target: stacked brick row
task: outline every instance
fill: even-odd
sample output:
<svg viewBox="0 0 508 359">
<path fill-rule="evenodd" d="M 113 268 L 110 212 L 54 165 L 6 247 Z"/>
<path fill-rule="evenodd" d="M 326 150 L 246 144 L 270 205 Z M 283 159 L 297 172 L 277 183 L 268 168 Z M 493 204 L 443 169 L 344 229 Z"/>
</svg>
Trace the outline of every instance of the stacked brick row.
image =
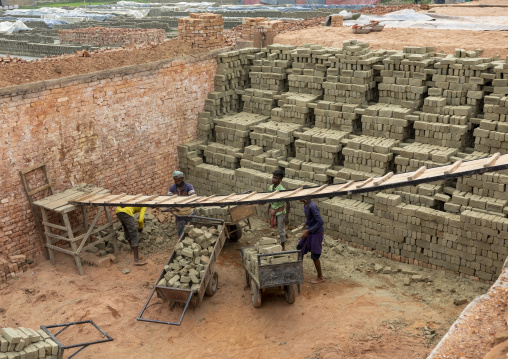
<svg viewBox="0 0 508 359">
<path fill-rule="evenodd" d="M 33 259 L 29 258 L 27 259 L 25 255 L 12 255 L 6 259 L 0 256 L 0 282 L 4 282 L 8 279 L 24 272 L 31 268 L 35 267 L 35 263 Z"/>
<path fill-rule="evenodd" d="M 191 42 L 193 47 L 201 48 L 210 50 L 224 47 L 224 37 L 223 33 L 224 25 L 224 21 L 221 15 L 210 13 L 202 13 L 200 14 L 190 13 L 188 17 L 178 19 L 178 36 L 184 40 Z"/>
<path fill-rule="evenodd" d="M 66 30 L 59 30 L 58 33 L 59 39 L 61 44 L 74 44 L 96 46 L 100 47 L 107 46 L 147 45 L 152 44 L 157 44 L 163 42 L 166 38 L 166 32 L 162 29 L 140 29 L 118 28 L 111 28 L 95 27 L 93 28 L 76 29 Z"/>
<path fill-rule="evenodd" d="M 221 143 L 211 143 L 205 146 L 203 153 L 204 157 L 206 163 L 211 164 L 225 168 L 230 169 L 234 169 L 239 168 L 242 149 L 220 144 Z"/>
<path fill-rule="evenodd" d="M 291 67 L 292 63 L 292 60 L 289 54 L 297 46 L 287 45 L 270 45 L 260 51 L 267 56 L 264 58 L 254 60 L 249 75 L 251 83 L 251 88 L 255 89 L 264 90 L 277 91 L 275 92 L 287 91 L 287 69 Z"/>
<path fill-rule="evenodd" d="M 267 121 L 270 117 L 261 115 L 244 112 L 241 113 L 229 115 L 214 120 L 216 137 L 216 142 L 229 146 L 235 147 L 241 150 L 250 144 L 250 134 L 254 127 L 254 126 Z"/>
<path fill-rule="evenodd" d="M 213 140 L 215 137 L 213 119 L 218 116 L 222 116 L 231 112 L 237 112 L 241 110 L 241 96 L 236 92 L 250 86 L 249 72 L 252 64 L 256 57 L 255 53 L 258 50 L 252 49 L 240 49 L 242 50 L 225 52 L 218 55 L 217 60 L 217 71 L 214 80 L 214 91 L 209 93 L 208 97 L 205 101 L 205 111 L 198 114 L 198 138 Z"/>
<path fill-rule="evenodd" d="M 452 56 L 434 53 L 432 48 L 405 48 L 403 52 L 375 50 L 360 42 L 346 41 L 342 49 L 331 49 L 311 46 L 279 51 L 273 46 L 257 53 L 256 73 L 264 74 L 263 66 L 267 66 L 265 79 L 270 78 L 275 61 L 287 61 L 288 54 L 293 62 L 285 68 L 288 78 L 275 83 L 261 81 L 242 91 L 245 112 L 262 114 L 266 121 L 250 127 L 247 140 L 247 132 L 236 132 L 232 124 L 222 123 L 220 143 L 242 151 L 236 152 L 237 165 L 228 168 L 216 161 L 215 165 L 204 163 L 187 167 L 190 178 L 206 188 L 205 194 L 216 194 L 207 181 L 211 177 L 218 181 L 221 192 L 266 191 L 271 181 L 271 171 L 284 168 L 286 175 L 282 184 L 287 188 L 298 188 L 306 184 L 330 184 L 381 176 L 390 171 L 407 172 L 483 157 L 504 147 L 507 98 L 501 92 L 489 94 L 504 84 L 504 61 L 479 58 L 477 52 L 458 51 Z M 505 240 L 501 232 L 490 232 L 495 244 L 482 235 L 482 227 L 508 216 L 505 175 L 480 175 L 389 190 L 384 193 L 371 193 L 319 202 L 329 233 L 364 248 L 372 248 L 389 258 L 434 268 L 438 267 L 491 281 L 499 271 L 499 261 L 505 251 L 498 248 Z M 479 222 L 475 230 L 462 231 L 461 220 Z M 209 150 L 202 143 L 196 151 L 188 151 L 209 160 L 198 149 Z M 300 222 L 303 216 L 297 210 L 290 219 Z M 232 179 L 216 175 L 225 170 Z M 475 149 L 470 140 L 473 134 L 476 139 Z M 260 86 L 278 86 L 272 89 Z"/>
<path fill-rule="evenodd" d="M 51 339 L 47 333 L 42 330 L 35 331 L 29 328 L 18 327 L 18 329 L 10 328 L 0 328 L 0 358 L 5 359 L 17 359 L 21 358 L 32 359 L 44 358 L 49 359 L 55 359 L 59 357 L 59 346 Z"/>
<path fill-rule="evenodd" d="M 355 40 L 344 41 L 342 50 L 338 51 L 329 59 L 331 63 L 327 71 L 326 81 L 323 85 L 324 91 L 324 95 L 323 99 L 327 101 L 345 103 L 351 104 L 364 105 L 373 100 L 377 97 L 376 84 L 375 77 L 379 75 L 379 70 L 375 69 L 385 55 L 385 51 L 381 50 L 375 51 L 370 50 L 369 45 L 363 42 Z"/>
<path fill-rule="evenodd" d="M 276 34 L 283 30 L 283 21 L 271 20 L 261 17 L 255 18 L 243 18 L 242 21 L 241 39 L 246 40 L 254 40 L 256 33 L 271 33 Z"/>
</svg>

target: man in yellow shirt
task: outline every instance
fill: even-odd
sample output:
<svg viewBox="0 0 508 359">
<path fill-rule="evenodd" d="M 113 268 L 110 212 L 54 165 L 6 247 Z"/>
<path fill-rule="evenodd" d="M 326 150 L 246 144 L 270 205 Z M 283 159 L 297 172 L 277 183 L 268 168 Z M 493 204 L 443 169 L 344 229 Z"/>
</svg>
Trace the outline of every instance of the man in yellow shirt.
<svg viewBox="0 0 508 359">
<path fill-rule="evenodd" d="M 124 228 L 125 238 L 129 243 L 133 251 L 134 257 L 134 264 L 140 266 L 144 265 L 147 263 L 140 259 L 138 255 L 138 248 L 139 244 L 138 237 L 138 232 L 143 232 L 143 223 L 146 207 L 116 207 L 116 213 L 117 217 L 122 224 L 123 228 Z M 138 224 L 136 227 L 136 222 L 134 214 L 139 213 Z"/>
</svg>

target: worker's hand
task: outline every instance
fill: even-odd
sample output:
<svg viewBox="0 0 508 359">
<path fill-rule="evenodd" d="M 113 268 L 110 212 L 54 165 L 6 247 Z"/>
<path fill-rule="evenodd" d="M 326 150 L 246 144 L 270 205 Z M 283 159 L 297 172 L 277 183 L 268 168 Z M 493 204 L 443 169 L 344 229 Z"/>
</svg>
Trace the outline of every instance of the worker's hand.
<svg viewBox="0 0 508 359">
<path fill-rule="evenodd" d="M 269 215 L 272 216 L 276 214 L 276 211 L 274 209 L 270 208 L 268 212 Z"/>
<path fill-rule="evenodd" d="M 309 231 L 306 229 L 302 231 L 301 238 L 307 238 L 308 234 L 309 236 Z"/>
<path fill-rule="evenodd" d="M 143 232 L 143 228 L 138 228 L 138 232 L 141 233 Z"/>
</svg>

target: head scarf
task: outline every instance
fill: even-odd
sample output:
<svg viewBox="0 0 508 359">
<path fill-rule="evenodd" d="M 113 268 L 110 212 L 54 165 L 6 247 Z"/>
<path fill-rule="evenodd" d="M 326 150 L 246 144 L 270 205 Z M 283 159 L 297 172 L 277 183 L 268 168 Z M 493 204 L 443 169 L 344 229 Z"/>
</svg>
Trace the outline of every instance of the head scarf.
<svg viewBox="0 0 508 359">
<path fill-rule="evenodd" d="M 184 176 L 183 172 L 179 171 L 174 171 L 172 175 L 174 177 L 184 177 Z"/>
</svg>

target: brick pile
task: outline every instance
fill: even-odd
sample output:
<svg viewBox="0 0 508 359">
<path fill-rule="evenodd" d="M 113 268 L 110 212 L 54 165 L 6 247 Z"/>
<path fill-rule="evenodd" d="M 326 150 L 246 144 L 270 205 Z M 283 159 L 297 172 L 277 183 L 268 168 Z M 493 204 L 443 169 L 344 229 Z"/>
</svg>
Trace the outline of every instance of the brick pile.
<svg viewBox="0 0 508 359">
<path fill-rule="evenodd" d="M 389 171 L 394 157 L 393 148 L 399 144 L 399 140 L 381 138 L 368 136 L 359 136 L 347 140 L 347 144 L 345 148 L 343 148 L 342 153 L 344 156 L 344 168 L 359 171 L 374 173 L 378 175 L 383 175 Z"/>
<path fill-rule="evenodd" d="M 244 112 L 240 112 L 240 113 L 228 115 L 221 118 L 214 119 L 215 126 L 216 142 L 229 146 L 235 147 L 241 150 L 250 144 L 250 134 L 255 125 L 265 122 L 270 118 L 267 116 Z"/>
<path fill-rule="evenodd" d="M 263 254 L 278 253 L 282 252 L 282 246 L 277 243 L 277 239 L 268 237 L 263 237 L 252 247 L 246 248 L 243 252 L 243 256 L 242 258 L 245 268 L 257 278 L 259 275 L 259 265 L 272 265 L 290 262 L 291 258 L 289 254 L 279 254 L 271 256 L 265 256 L 258 258 L 258 254 Z"/>
<path fill-rule="evenodd" d="M 26 258 L 26 256 L 21 254 L 22 255 L 14 255 L 8 256 L 8 260 L 0 256 L 0 283 L 5 281 L 28 270 L 35 267 L 35 261 L 31 258 Z"/>
<path fill-rule="evenodd" d="M 229 146 L 218 143 L 210 143 L 204 147 L 203 154 L 206 163 L 211 164 L 225 168 L 230 169 L 235 169 L 239 167 L 240 163 L 242 149 Z"/>
<path fill-rule="evenodd" d="M 293 61 L 291 72 L 288 76 L 289 92 L 306 93 L 321 96 L 323 95 L 323 84 L 326 78 L 327 69 L 330 65 L 330 58 L 340 49 L 330 48 L 325 48 L 319 45 L 303 45 L 305 46 L 292 50 L 291 55 Z"/>
<path fill-rule="evenodd" d="M 271 118 L 273 121 L 289 123 L 294 123 L 306 126 L 312 126 L 314 123 L 314 116 L 312 107 L 310 105 L 315 103 L 319 100 L 321 96 L 312 94 L 288 92 L 276 97 L 279 98 L 278 103 L 279 107 L 272 109 L 271 114 Z"/>
<path fill-rule="evenodd" d="M 437 58 L 433 57 L 434 51 L 434 47 L 404 47 L 403 52 L 392 53 L 387 57 L 382 60 L 385 69 L 380 72 L 383 81 L 378 85 L 380 103 L 392 104 L 400 106 L 404 108 L 419 109 L 423 104 L 423 100 L 427 93 L 427 81 L 431 79 L 431 74 L 428 70 L 432 70 Z"/>
<path fill-rule="evenodd" d="M 294 148 L 291 146 L 295 138 L 294 136 L 296 131 L 301 132 L 304 126 L 302 125 L 291 123 L 284 123 L 272 121 L 268 121 L 254 126 L 254 131 L 250 134 L 252 144 L 262 147 L 265 152 L 269 150 L 276 149 L 280 150 L 282 155 L 288 157 L 294 157 Z"/>
<path fill-rule="evenodd" d="M 255 18 L 246 18 L 242 19 L 241 31 L 240 36 L 240 40 L 237 40 L 237 46 L 261 48 L 273 44 L 273 41 L 276 35 L 282 31 L 284 27 L 284 22 L 276 20 L 267 20 L 266 18 L 259 17 Z"/>
<path fill-rule="evenodd" d="M 107 46 L 149 45 L 163 42 L 166 38 L 166 32 L 162 29 L 140 29 L 118 28 L 112 28 L 95 27 L 91 28 L 62 30 L 57 31 L 61 44 L 74 44 L 96 46 L 100 47 Z"/>
<path fill-rule="evenodd" d="M 290 54 L 292 50 L 296 48 L 296 46 L 288 45 L 270 45 L 260 51 L 265 54 L 264 58 L 254 60 L 249 75 L 251 83 L 251 88 L 255 89 L 277 91 L 287 91 L 287 69 L 291 67 L 292 61 Z"/>
<path fill-rule="evenodd" d="M 224 22 L 222 15 L 210 13 L 199 13 L 201 14 L 190 13 L 188 17 L 182 18 L 178 18 L 178 36 L 184 40 L 191 42 L 194 47 L 196 47 L 210 50 L 224 47 L 224 38 L 223 34 L 224 28 Z"/>
<path fill-rule="evenodd" d="M 43 358 L 50 359 L 55 359 L 59 357 L 59 346 L 50 338 L 48 334 L 41 330 L 36 331 L 29 328 L 18 327 L 18 329 L 4 327 L 0 329 L 0 359 L 16 359 L 20 358 L 33 359 Z"/>
<path fill-rule="evenodd" d="M 493 94 L 499 96 L 508 96 L 508 55 L 505 60 L 499 62 L 493 63 L 494 69 L 493 67 L 494 76 L 485 76 L 486 79 L 492 79 Z"/>
<path fill-rule="evenodd" d="M 198 290 L 203 279 L 216 243 L 221 230 L 221 225 L 217 228 L 213 227 L 209 228 L 205 226 L 198 228 L 188 224 L 184 229 L 184 235 L 181 239 L 175 246 L 175 257 L 172 262 L 164 266 L 164 276 L 159 281 L 157 285 L 159 286 L 183 289 Z"/>
<path fill-rule="evenodd" d="M 323 164 L 331 166 L 341 164 L 340 154 L 342 149 L 342 141 L 350 136 L 348 132 L 332 130 L 327 130 L 316 127 L 300 133 L 295 133 L 295 137 L 298 138 L 295 142 L 296 155 L 296 159 L 305 162 L 312 162 L 318 164 Z"/>
<path fill-rule="evenodd" d="M 343 25 L 343 16 L 339 15 L 333 15 L 335 16 L 331 16 L 331 27 L 342 27 Z"/>
<path fill-rule="evenodd" d="M 379 70 L 374 68 L 380 64 L 386 52 L 382 50 L 371 51 L 367 43 L 355 40 L 343 41 L 343 48 L 335 54 L 329 59 L 331 64 L 327 71 L 326 81 L 323 85 L 324 91 L 323 99 L 326 101 L 364 105 L 377 97 L 375 77 L 379 75 Z"/>
<path fill-rule="evenodd" d="M 264 152 L 262 147 L 254 145 L 246 147 L 244 153 L 240 162 L 242 168 L 252 169 L 256 171 L 271 173 L 276 170 L 280 169 L 279 162 L 285 160 L 286 156 L 281 155 L 281 151 L 276 149 Z"/>
<path fill-rule="evenodd" d="M 499 152 L 504 153 L 508 152 L 508 96 L 485 96 L 484 101 L 484 119 L 481 120 L 479 127 L 475 128 L 473 133 L 475 140 L 474 150 L 486 153 L 494 153 Z"/>
<path fill-rule="evenodd" d="M 315 105 L 314 111 L 315 119 L 315 126 L 319 128 L 336 130 L 348 132 L 355 134 L 359 134 L 362 126 L 360 116 L 356 111 L 357 105 L 351 104 L 344 104 L 335 102 L 323 101 L 318 101 Z M 313 106 L 311 103 L 309 106 Z"/>
<path fill-rule="evenodd" d="M 406 116 L 411 114 L 413 110 L 394 105 L 376 104 L 366 108 L 361 118 L 362 130 L 362 134 L 370 136 L 374 136 L 386 138 L 391 138 L 399 140 L 405 140 L 411 138 L 414 134 L 412 126 L 412 122 L 405 118 Z"/>
</svg>

